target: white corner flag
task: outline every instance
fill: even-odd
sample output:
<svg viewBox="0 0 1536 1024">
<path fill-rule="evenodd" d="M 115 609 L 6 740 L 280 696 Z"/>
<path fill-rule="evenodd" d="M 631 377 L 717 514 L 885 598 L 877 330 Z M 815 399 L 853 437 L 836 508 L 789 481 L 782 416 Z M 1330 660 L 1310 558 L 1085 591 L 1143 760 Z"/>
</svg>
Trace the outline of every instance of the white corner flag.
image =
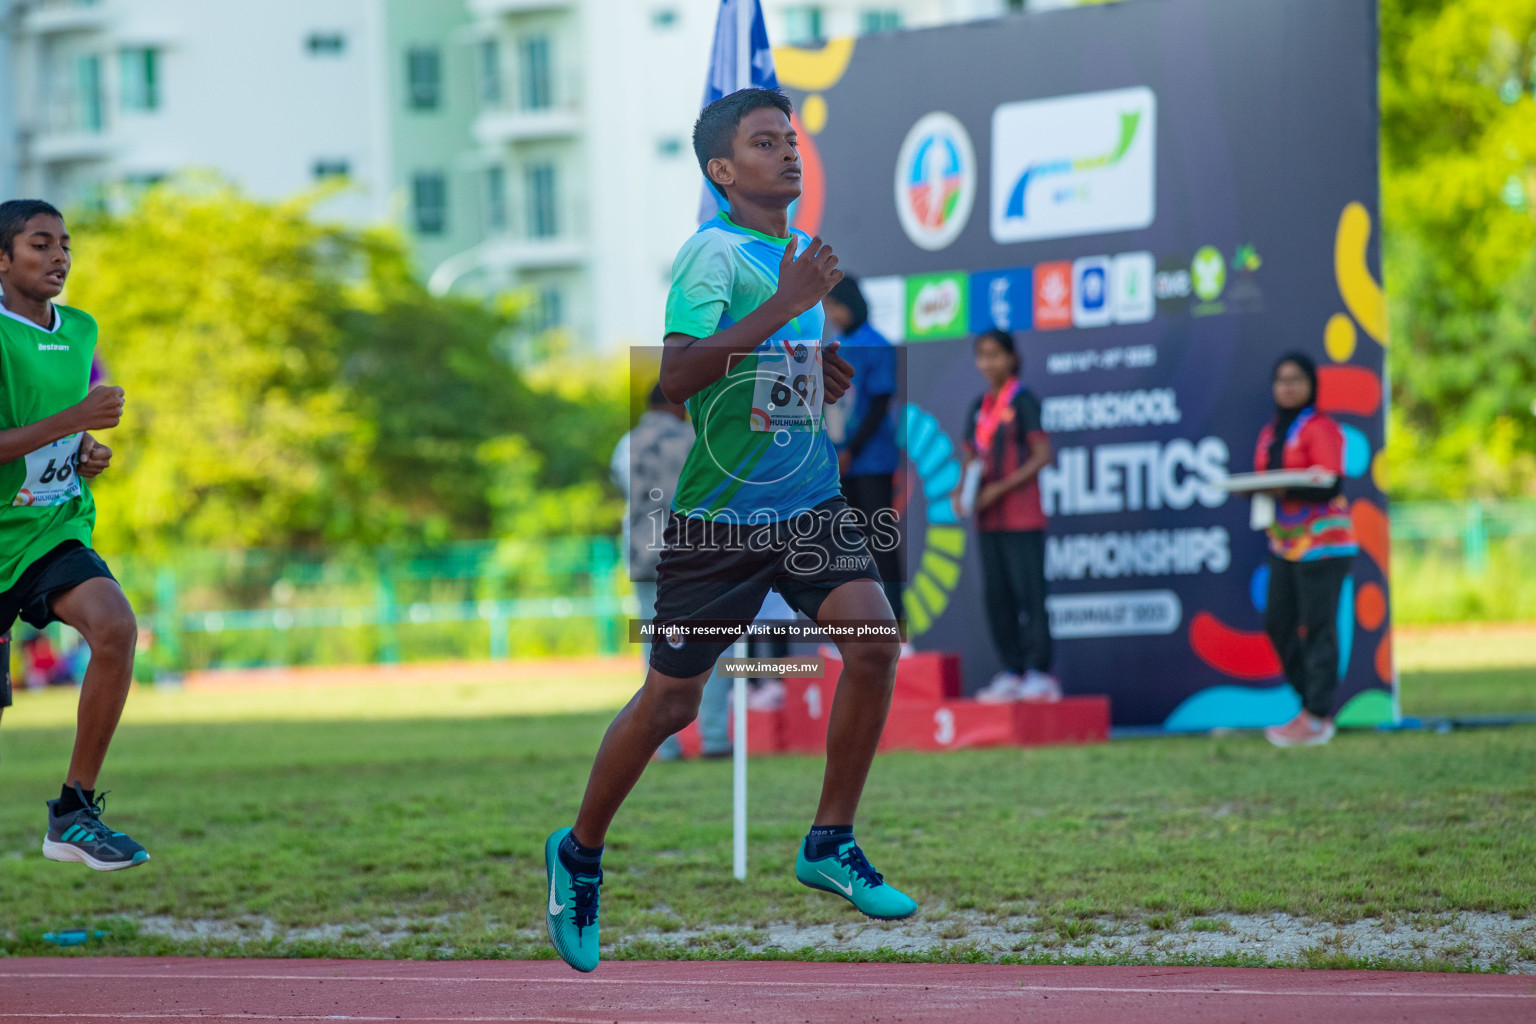
<svg viewBox="0 0 1536 1024">
<path fill-rule="evenodd" d="M 778 82 L 760 0 L 720 0 L 719 9 L 701 110 L 720 98 L 745 88 L 754 87 L 776 89 Z M 700 225 L 715 216 L 723 201 L 708 183 L 704 181 L 698 217 Z"/>
</svg>

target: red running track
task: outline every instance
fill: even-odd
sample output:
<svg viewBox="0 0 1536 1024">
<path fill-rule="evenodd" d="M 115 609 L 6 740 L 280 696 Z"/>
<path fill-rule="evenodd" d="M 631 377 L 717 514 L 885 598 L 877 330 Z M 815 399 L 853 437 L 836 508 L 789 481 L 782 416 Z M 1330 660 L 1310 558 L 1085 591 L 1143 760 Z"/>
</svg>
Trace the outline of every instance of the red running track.
<svg viewBox="0 0 1536 1024">
<path fill-rule="evenodd" d="M 762 1024 L 853 1021 L 1078 1024 L 1125 1021 L 1140 1024 L 1332 1024 L 1536 1022 L 1536 977 L 1184 967 L 1110 967 L 764 962 L 612 962 L 583 977 L 558 962 L 436 962 L 74 958 L 0 959 L 0 1024 L 16 1021 L 262 1021 L 497 1022 L 573 1024 Z"/>
</svg>

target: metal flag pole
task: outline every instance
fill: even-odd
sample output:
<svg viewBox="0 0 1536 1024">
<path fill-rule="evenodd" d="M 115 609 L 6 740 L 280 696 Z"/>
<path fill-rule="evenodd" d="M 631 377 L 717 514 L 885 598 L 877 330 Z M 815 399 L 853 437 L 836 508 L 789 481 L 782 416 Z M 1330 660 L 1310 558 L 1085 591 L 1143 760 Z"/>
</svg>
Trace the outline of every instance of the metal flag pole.
<svg viewBox="0 0 1536 1024">
<path fill-rule="evenodd" d="M 745 880 L 747 872 L 747 679 L 739 676 L 733 680 L 734 729 L 733 752 L 733 874 L 737 880 Z M 738 640 L 732 651 L 734 658 L 747 657 L 745 641 Z"/>
</svg>

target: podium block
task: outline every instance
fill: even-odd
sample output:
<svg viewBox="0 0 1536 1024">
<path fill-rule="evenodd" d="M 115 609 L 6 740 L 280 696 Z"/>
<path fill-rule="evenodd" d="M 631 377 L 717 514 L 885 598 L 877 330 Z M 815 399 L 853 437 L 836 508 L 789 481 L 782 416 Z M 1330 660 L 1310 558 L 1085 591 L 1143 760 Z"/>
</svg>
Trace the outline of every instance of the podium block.
<svg viewBox="0 0 1536 1024">
<path fill-rule="evenodd" d="M 1108 742 L 1110 726 L 1110 701 L 1106 695 L 1065 697 L 1062 701 L 1047 703 L 1019 702 L 1008 706 L 1013 710 L 1015 742 L 1025 746 Z"/>
<path fill-rule="evenodd" d="M 749 710 L 747 714 L 747 748 L 749 756 L 781 753 L 780 721 L 783 714 L 779 711 Z M 698 758 L 702 753 L 702 740 L 697 719 L 678 733 L 679 743 L 685 759 Z M 729 725 L 730 733 L 734 741 L 735 726 L 733 712 Z"/>
<path fill-rule="evenodd" d="M 1010 705 L 984 704 L 971 700 L 958 700 L 896 703 L 890 711 L 880 745 L 880 750 L 919 750 L 930 751 L 1012 745 L 1015 741 L 1015 721 Z"/>
<path fill-rule="evenodd" d="M 961 663 L 959 654 L 943 652 L 918 652 L 898 661 L 893 698 L 894 704 L 952 700 L 961 698 Z"/>
<path fill-rule="evenodd" d="M 842 670 L 842 661 L 827 659 L 823 677 L 789 678 L 784 680 L 786 689 L 784 706 L 780 713 L 779 730 L 780 748 L 785 752 L 819 754 L 825 752 L 829 716 L 835 689 Z"/>
</svg>

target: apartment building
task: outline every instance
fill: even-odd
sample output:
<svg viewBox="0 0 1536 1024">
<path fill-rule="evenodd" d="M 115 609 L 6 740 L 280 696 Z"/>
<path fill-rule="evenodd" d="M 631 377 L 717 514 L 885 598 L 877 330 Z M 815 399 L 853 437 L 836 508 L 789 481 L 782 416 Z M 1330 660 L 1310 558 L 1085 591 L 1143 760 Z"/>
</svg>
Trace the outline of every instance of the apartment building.
<svg viewBox="0 0 1536 1024">
<path fill-rule="evenodd" d="M 478 241 L 486 217 L 476 179 L 456 158 L 466 148 L 475 107 L 473 71 L 457 58 L 469 13 L 461 0 L 0 0 L 10 7 L 8 45 L 0 50 L 0 135 L 11 142 L 14 182 L 4 182 L 4 143 L 0 141 L 0 178 L 8 193 L 42 197 L 68 209 L 122 203 L 138 189 L 173 174 L 204 168 L 219 173 L 253 195 L 271 200 L 288 197 L 332 179 L 346 179 L 346 188 L 320 208 L 321 215 L 354 223 L 395 223 L 407 233 L 425 269 Z"/>
<path fill-rule="evenodd" d="M 434 282 L 439 288 L 531 288 L 540 322 L 563 327 L 604 351 L 627 343 L 660 344 L 663 308 L 673 255 L 693 228 L 702 183 L 691 148 L 691 127 L 698 110 L 719 3 L 705 0 L 467 0 L 481 109 L 474 122 L 475 155 L 485 196 L 486 241 L 439 269 Z M 1005 14 L 1010 0 L 829 0 L 816 4 L 764 0 L 765 17 L 774 45 L 808 45 L 828 37 L 922 26 Z"/>
</svg>

